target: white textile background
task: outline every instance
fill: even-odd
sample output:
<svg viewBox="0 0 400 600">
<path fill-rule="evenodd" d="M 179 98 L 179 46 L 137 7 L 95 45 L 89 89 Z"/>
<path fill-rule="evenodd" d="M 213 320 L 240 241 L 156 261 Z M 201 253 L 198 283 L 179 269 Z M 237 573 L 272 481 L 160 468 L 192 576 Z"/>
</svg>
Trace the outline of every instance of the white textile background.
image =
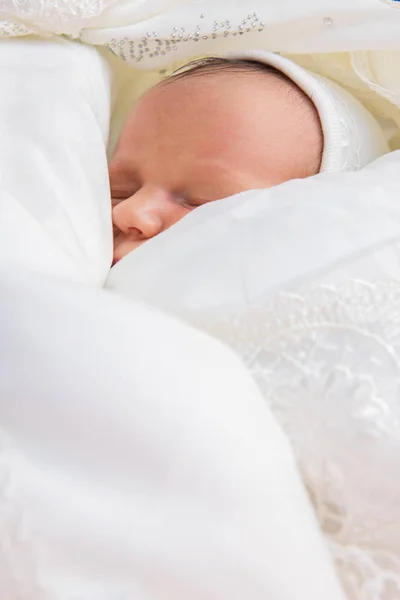
<svg viewBox="0 0 400 600">
<path fill-rule="evenodd" d="M 2 269 L 0 279 L 0 598 L 10 600 L 231 600 L 274 598 L 278 600 L 344 600 L 325 545 L 296 468 L 290 445 L 248 373 L 234 354 L 211 338 L 146 306 L 105 291 L 18 270 Z"/>
<path fill-rule="evenodd" d="M 147 69 L 151 63 L 157 66 L 170 62 L 172 55 L 180 59 L 188 54 L 216 53 L 237 43 L 238 47 L 262 47 L 273 51 L 303 53 L 325 51 L 399 49 L 398 27 L 400 20 L 399 3 L 395 0 L 326 0 L 322 3 L 317 0 L 289 0 L 273 1 L 257 0 L 244 4 L 238 0 L 227 2 L 210 0 L 94 0 L 85 3 L 81 0 L 24 0 L 2 0 L 0 7 L 3 19 L 2 35 L 24 35 L 27 31 L 73 35 L 90 44 L 115 44 L 116 53 L 125 53 L 128 61 L 131 57 L 129 47 L 131 42 L 135 45 L 133 62 L 140 61 Z M 154 51 L 147 52 L 138 45 L 143 37 Z M 166 50 L 166 40 L 176 41 L 176 49 Z"/>
<path fill-rule="evenodd" d="M 61 39 L 41 41 L 33 39 L 17 40 L 0 40 L 0 251 L 1 261 L 16 268 L 21 267 L 83 283 L 100 286 L 104 284 L 112 260 L 112 235 L 108 177 L 105 147 L 108 137 L 111 94 L 111 75 L 108 63 L 94 49 Z"/>
<path fill-rule="evenodd" d="M 398 406 L 400 374 L 399 326 L 400 158 L 396 152 L 360 172 L 318 177 L 303 182 L 291 182 L 272 190 L 245 194 L 202 208 L 119 263 L 110 274 L 107 286 L 137 302 L 142 299 L 227 341 L 243 358 L 291 439 L 305 481 L 350 600 L 400 600 L 399 487 L 395 475 L 399 470 L 400 417 Z M 299 1 L 257 2 L 243 8 L 243 3 L 201 2 L 78 2 L 18 2 L 3 0 L 1 32 L 4 37 L 55 33 L 75 37 L 86 44 L 104 46 L 130 67 L 149 71 L 148 82 L 176 64 L 202 54 L 257 47 L 294 55 L 297 61 L 335 79 L 356 93 L 394 133 L 393 147 L 398 147 L 399 103 L 400 2 L 379 0 Z M 100 276 L 86 281 L 101 286 L 108 266 L 110 246 L 102 248 Z M 77 244 L 89 245 L 91 238 L 76 211 Z M 52 252 L 53 269 L 71 279 L 71 269 L 65 270 L 65 259 Z M 21 237 L 20 254 L 27 263 L 32 246 L 27 235 Z M 105 182 L 106 172 L 103 155 L 98 181 Z M 60 303 L 60 320 L 64 319 L 62 296 L 55 304 Z M 103 192 L 101 210 L 106 212 L 107 200 Z M 297 596 L 311 598 L 302 592 Z"/>
<path fill-rule="evenodd" d="M 400 524 L 399 483 L 394 474 L 399 471 L 400 415 L 398 399 L 400 392 L 400 203 L 400 152 L 391 153 L 359 172 L 326 175 L 283 185 L 267 191 L 249 192 L 203 207 L 123 259 L 111 270 L 107 286 L 132 299 L 139 299 L 175 315 L 227 342 L 243 359 L 260 386 L 266 399 L 291 439 L 304 480 L 311 493 L 322 528 L 326 534 L 341 577 L 350 600 L 398 600 L 400 596 Z"/>
<path fill-rule="evenodd" d="M 3 40 L 0 46 L 2 77 L 0 129 L 4 144 L 1 148 L 0 309 L 0 597 L 9 600 L 159 600 L 196 598 L 213 600 L 274 597 L 280 600 L 315 599 L 344 600 L 330 558 L 304 490 L 288 441 L 240 361 L 219 343 L 152 309 L 101 289 L 111 256 L 111 230 L 106 158 L 111 76 L 106 62 L 91 48 L 58 38 L 42 39 Z"/>
</svg>

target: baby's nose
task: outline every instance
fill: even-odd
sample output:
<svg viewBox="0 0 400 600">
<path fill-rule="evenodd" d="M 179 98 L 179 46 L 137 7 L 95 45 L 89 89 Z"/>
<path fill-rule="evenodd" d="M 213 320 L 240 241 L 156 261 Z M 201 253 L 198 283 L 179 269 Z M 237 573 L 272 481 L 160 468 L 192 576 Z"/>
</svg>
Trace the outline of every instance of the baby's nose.
<svg viewBox="0 0 400 600">
<path fill-rule="evenodd" d="M 136 240 L 148 239 L 160 233 L 163 229 L 162 217 L 157 212 L 154 206 L 150 206 L 144 199 L 138 197 L 135 193 L 133 196 L 117 204 L 112 211 L 112 218 L 114 226 L 122 232 L 126 234 L 131 234 Z"/>
</svg>

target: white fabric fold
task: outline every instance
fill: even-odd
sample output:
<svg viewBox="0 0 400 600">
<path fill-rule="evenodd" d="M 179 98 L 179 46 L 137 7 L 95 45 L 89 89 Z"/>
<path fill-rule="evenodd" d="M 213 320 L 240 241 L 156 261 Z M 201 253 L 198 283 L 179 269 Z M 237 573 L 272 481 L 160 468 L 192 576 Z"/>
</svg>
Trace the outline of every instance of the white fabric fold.
<svg viewBox="0 0 400 600">
<path fill-rule="evenodd" d="M 101 286 L 107 277 L 112 255 L 112 236 L 110 218 L 110 205 L 106 153 L 110 113 L 111 75 L 108 64 L 95 49 L 60 39 L 46 40 L 20 39 L 0 42 L 0 214 L 0 260 L 10 266 L 26 268 L 76 281 Z"/>
<path fill-rule="evenodd" d="M 113 294 L 23 272 L 3 271 L 0 280 L 0 419 L 1 425 L 0 478 L 0 597 L 21 600 L 121 599 L 182 600 L 232 600 L 273 598 L 277 600 L 344 600 L 287 440 L 240 361 L 218 342 L 141 304 L 132 303 Z"/>
<path fill-rule="evenodd" d="M 103 0 L 91 3 L 84 3 L 80 0 L 69 1 L 62 8 L 56 0 L 44 2 L 31 0 L 21 3 L 16 0 L 3 0 L 2 9 L 4 21 L 0 31 L 2 35 L 22 35 L 28 31 L 45 34 L 51 32 L 78 37 L 86 43 L 100 45 L 109 44 L 118 54 L 123 53 L 129 60 L 129 42 L 137 42 L 134 63 L 142 53 L 139 64 L 145 68 L 157 68 L 170 62 L 173 55 L 179 61 L 185 57 L 208 53 L 222 53 L 230 50 L 234 44 L 238 50 L 259 48 L 286 53 L 299 53 L 394 49 L 400 49 L 398 33 L 400 14 L 396 0 L 327 0 L 322 3 L 317 0 L 267 2 L 256 0 L 246 6 L 239 0 L 231 0 L 229 4 L 207 0 L 193 2 L 186 0 Z M 157 48 L 157 40 L 181 40 L 164 55 L 160 52 L 140 53 L 139 44 L 142 38 L 148 38 L 152 47 Z M 196 31 L 199 31 L 198 41 L 194 42 Z"/>
<path fill-rule="evenodd" d="M 321 527 L 326 535 L 343 585 L 350 600 L 398 600 L 400 596 L 400 534 L 399 483 L 392 475 L 400 469 L 399 452 L 400 338 L 399 334 L 400 276 L 400 152 L 385 156 L 360 171 L 351 173 L 323 174 L 307 180 L 293 181 L 272 189 L 249 192 L 199 208 L 170 229 L 139 248 L 112 267 L 107 286 L 132 299 L 143 300 L 225 341 L 238 353 L 258 383 L 266 400 L 291 440 L 304 481 L 311 494 Z"/>
<path fill-rule="evenodd" d="M 282 600 L 341 596 L 276 418 L 287 433 L 349 600 L 399 600 L 400 592 L 398 473 L 400 350 L 399 334 L 400 274 L 399 154 L 392 154 L 356 173 L 326 174 L 266 191 L 251 192 L 203 207 L 120 262 L 110 273 L 108 286 L 134 302 L 24 274 L 3 273 L 3 308 L 1 400 L 3 488 L 2 596 L 32 599 L 117 598 L 246 598 L 255 581 L 252 597 L 273 595 Z M 2 260 L 15 269 L 25 268 L 79 282 L 103 285 L 112 254 L 105 149 L 110 98 L 108 68 L 93 49 L 58 39 L 39 43 L 29 40 L 1 42 L 0 57 L 3 75 L 0 99 L 2 219 L 0 223 Z M 393 147 L 399 147 L 399 97 L 400 3 L 388 0 L 254 2 L 251 8 L 240 2 L 137 2 L 133 0 L 92 3 L 26 2 L 2 2 L 1 36 L 64 34 L 112 51 L 139 88 L 195 56 L 260 49 L 290 54 L 303 65 L 344 85 L 386 124 Z M 243 359 L 272 411 L 261 407 L 260 397 L 237 362 L 207 340 L 137 304 L 141 299 L 230 343 Z M 76 153 L 59 141 L 74 139 Z M 177 380 L 176 373 L 183 364 L 188 370 Z M 279 461 L 270 449 L 276 438 Z M 226 369 L 223 381 L 213 368 Z M 150 73 L 139 80 L 137 68 Z M 181 349 L 171 355 L 172 340 Z M 126 486 L 129 475 L 139 486 Z"/>
<path fill-rule="evenodd" d="M 164 310 L 188 318 L 217 311 L 218 317 L 228 319 L 252 306 L 263 306 L 280 288 L 291 289 L 318 282 L 350 278 L 399 278 L 400 206 L 398 201 L 400 153 L 395 151 L 358 172 L 326 174 L 303 180 L 294 180 L 268 190 L 250 191 L 198 208 L 173 227 L 147 242 L 112 267 L 106 286 L 130 297 L 142 299 Z"/>
</svg>

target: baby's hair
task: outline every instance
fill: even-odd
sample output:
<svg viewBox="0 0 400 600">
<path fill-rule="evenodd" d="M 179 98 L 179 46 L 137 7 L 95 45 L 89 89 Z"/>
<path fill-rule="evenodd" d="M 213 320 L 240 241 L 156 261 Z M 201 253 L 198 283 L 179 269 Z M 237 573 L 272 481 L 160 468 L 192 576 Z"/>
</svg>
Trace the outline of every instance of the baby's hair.
<svg viewBox="0 0 400 600">
<path fill-rule="evenodd" d="M 176 80 L 191 77 L 212 75 L 226 72 L 247 74 L 245 73 L 257 73 L 271 76 L 278 82 L 282 83 L 282 90 L 288 99 L 304 112 L 304 117 L 312 118 L 320 133 L 320 142 L 316 146 L 314 155 L 308 167 L 302 176 L 308 176 L 313 175 L 319 172 L 321 163 L 323 146 L 323 136 L 321 123 L 319 114 L 313 102 L 305 92 L 291 79 L 286 74 L 272 66 L 256 60 L 240 58 L 207 57 L 194 60 L 179 68 L 165 79 L 164 83 L 172 82 Z"/>
<path fill-rule="evenodd" d="M 285 82 L 299 89 L 297 85 L 284 73 L 272 66 L 255 60 L 239 58 L 206 57 L 194 60 L 182 66 L 172 73 L 166 80 L 182 78 L 197 75 L 203 75 L 212 74 L 223 71 L 242 72 L 246 73 L 251 72 L 268 73 Z"/>
</svg>

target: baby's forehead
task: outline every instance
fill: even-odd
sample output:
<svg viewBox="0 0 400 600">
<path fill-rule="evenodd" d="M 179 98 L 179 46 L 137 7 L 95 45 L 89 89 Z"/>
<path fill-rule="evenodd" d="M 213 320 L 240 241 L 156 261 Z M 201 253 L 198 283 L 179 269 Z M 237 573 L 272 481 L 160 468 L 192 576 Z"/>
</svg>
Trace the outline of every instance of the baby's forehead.
<svg viewBox="0 0 400 600">
<path fill-rule="evenodd" d="M 165 111 L 175 108 L 179 115 L 181 110 L 188 112 L 201 110 L 204 114 L 209 115 L 208 107 L 233 107 L 236 103 L 240 109 L 247 109 L 251 112 L 257 104 L 261 104 L 265 111 L 272 108 L 277 109 L 285 103 L 290 103 L 288 91 L 282 81 L 272 73 L 254 70 L 244 71 L 239 71 L 224 69 L 214 69 L 210 71 L 186 72 L 177 76 L 171 76 L 163 80 L 146 92 L 141 101 L 157 110 L 161 109 Z"/>
<path fill-rule="evenodd" d="M 260 150 L 269 155 L 268 148 L 288 146 L 293 143 L 299 120 L 295 116 L 296 111 L 290 107 L 291 101 L 287 92 L 283 89 L 280 81 L 259 71 L 239 72 L 223 69 L 218 69 L 210 72 L 187 73 L 166 79 L 149 90 L 140 100 L 135 120 L 135 127 L 140 130 L 140 139 L 150 137 L 155 141 L 171 137 L 185 141 L 185 145 L 208 144 L 207 138 L 214 136 L 219 146 L 225 142 L 239 144 L 244 148 L 248 143 L 260 146 Z"/>
<path fill-rule="evenodd" d="M 135 122 L 141 131 L 141 137 L 151 138 L 157 144 L 169 137 L 174 138 L 186 148 L 207 151 L 211 138 L 214 150 L 221 153 L 231 152 L 233 144 L 242 150 L 243 154 L 253 155 L 255 150 L 262 154 L 267 162 L 279 165 L 284 162 L 319 164 L 322 147 L 322 132 L 319 117 L 314 104 L 294 82 L 289 83 L 274 73 L 260 69 L 246 70 L 220 69 L 188 72 L 167 78 L 148 91 L 140 100 L 141 108 Z M 312 175 L 316 169 L 312 167 Z"/>
</svg>

